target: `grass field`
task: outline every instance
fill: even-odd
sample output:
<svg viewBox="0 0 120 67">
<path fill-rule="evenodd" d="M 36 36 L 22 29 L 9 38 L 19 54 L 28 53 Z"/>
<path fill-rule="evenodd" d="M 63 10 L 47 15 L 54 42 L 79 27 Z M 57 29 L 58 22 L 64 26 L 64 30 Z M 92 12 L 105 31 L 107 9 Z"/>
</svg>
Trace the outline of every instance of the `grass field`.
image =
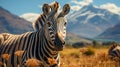
<svg viewBox="0 0 120 67">
<path fill-rule="evenodd" d="M 106 47 L 98 47 L 100 48 L 96 47 L 98 48 L 88 46 L 86 47 L 79 48 L 75 48 L 68 46 L 70 47 L 66 46 L 68 47 L 64 48 L 64 50 L 60 52 L 60 54 L 61 66 L 59 67 L 120 67 L 119 60 L 120 62 L 120 59 L 119 58 L 115 58 L 112 60 L 111 61 L 110 56 L 108 56 L 108 49 L 110 48 Z M 34 58 L 30 58 L 32 59 L 28 59 L 25 64 L 26 66 L 31 67 L 38 67 L 38 66 L 43 64 L 42 61 L 40 61 Z M 0 62 L 0 66 L 1 67 L 1 65 L 4 65 L 4 67 L 13 67 L 8 65 L 10 64 L 7 64 L 7 63 L 9 60 L 10 55 L 8 54 L 3 54 L 2 56 L 5 60 L 5 62 L 4 63 Z M 57 61 L 56 60 L 52 58 L 48 58 L 48 63 L 51 65 L 57 64 Z M 24 52 L 22 51 L 17 51 L 16 50 L 15 55 L 18 56 L 18 61 L 20 61 L 22 53 Z M 21 67 L 19 65 L 19 63 L 17 67 Z"/>
<path fill-rule="evenodd" d="M 117 59 L 114 61 L 111 61 L 108 55 L 108 48 L 107 47 L 105 48 L 95 48 L 91 47 L 83 48 L 73 48 L 71 47 L 67 48 L 67 47 L 60 53 L 61 55 L 61 67 L 119 67 L 118 63 L 116 62 L 114 62 L 118 60 Z M 91 52 L 93 52 L 93 53 L 89 53 L 89 51 L 86 55 L 85 53 L 88 49 L 89 50 L 90 48 Z"/>
</svg>

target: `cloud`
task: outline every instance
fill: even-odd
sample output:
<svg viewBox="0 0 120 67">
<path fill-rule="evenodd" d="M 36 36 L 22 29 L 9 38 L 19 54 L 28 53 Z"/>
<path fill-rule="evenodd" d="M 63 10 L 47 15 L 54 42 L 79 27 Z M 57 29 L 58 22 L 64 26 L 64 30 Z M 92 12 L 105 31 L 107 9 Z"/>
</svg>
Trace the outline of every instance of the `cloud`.
<svg viewBox="0 0 120 67">
<path fill-rule="evenodd" d="M 119 7 L 116 5 L 112 3 L 106 3 L 108 4 L 104 4 L 99 7 L 105 9 L 106 9 L 111 12 L 118 14 L 120 14 L 120 7 Z"/>
<path fill-rule="evenodd" d="M 72 3 L 76 5 L 72 5 L 71 8 L 73 11 L 77 11 L 84 6 L 91 4 L 93 1 L 94 0 L 85 0 L 79 1 L 75 0 L 71 0 L 71 4 Z"/>
<path fill-rule="evenodd" d="M 81 7 L 77 5 L 73 6 L 71 6 L 71 9 L 75 11 L 78 11 Z"/>
<path fill-rule="evenodd" d="M 72 0 L 71 2 L 75 4 L 83 6 L 91 4 L 93 1 L 94 0 L 81 0 L 83 1 Z"/>
<path fill-rule="evenodd" d="M 26 13 L 22 15 L 19 17 L 26 19 L 27 21 L 34 22 L 40 15 L 41 14 L 33 13 Z"/>
</svg>

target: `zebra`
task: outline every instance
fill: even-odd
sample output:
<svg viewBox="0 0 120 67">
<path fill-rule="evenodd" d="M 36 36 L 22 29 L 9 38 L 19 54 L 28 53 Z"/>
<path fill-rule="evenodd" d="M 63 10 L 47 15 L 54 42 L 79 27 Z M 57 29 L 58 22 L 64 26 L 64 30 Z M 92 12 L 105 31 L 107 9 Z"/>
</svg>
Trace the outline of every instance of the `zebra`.
<svg viewBox="0 0 120 67">
<path fill-rule="evenodd" d="M 39 16 L 35 22 L 33 22 L 33 25 L 32 23 L 34 31 L 37 31 L 41 29 L 41 27 L 45 26 L 44 25 L 45 20 L 46 21 L 49 14 L 50 13 L 47 13 L 43 11 L 45 13 L 43 13 Z M 51 9 L 47 11 L 49 11 L 54 9 L 55 5 L 61 6 L 57 3 L 59 2 L 54 1 L 56 2 L 52 2 L 49 6 L 50 9 L 51 7 Z M 47 8 L 43 8 L 41 9 L 45 9 Z M 46 5 L 48 4 L 43 4 Z M 58 9 L 59 9 L 59 8 L 58 7 Z M 57 15 L 57 14 L 56 13 L 56 15 Z"/>
<path fill-rule="evenodd" d="M 120 60 L 120 45 L 118 44 L 115 44 L 111 45 L 111 46 L 108 51 L 108 54 L 113 61 L 115 58 L 118 58 L 119 62 Z"/>
<path fill-rule="evenodd" d="M 53 7 L 55 8 L 51 9 L 49 5 L 48 4 L 44 4 L 43 7 L 43 13 L 49 13 L 49 14 L 46 21 L 44 23 L 43 27 L 39 28 L 41 29 L 33 32 L 29 32 L 19 35 L 15 35 L 11 34 L 10 33 L 9 38 L 0 44 L 0 55 L 5 54 L 9 54 L 11 55 L 8 61 L 6 62 L 8 62 L 8 66 L 12 65 L 12 67 L 17 67 L 18 63 L 17 57 L 18 59 L 18 57 L 14 55 L 15 52 L 19 50 L 25 51 L 24 52 L 21 58 L 20 65 L 22 67 L 26 66 L 25 65 L 26 60 L 33 58 L 35 58 L 43 62 L 43 66 L 46 67 L 50 67 L 50 64 L 48 62 L 48 58 L 54 58 L 57 62 L 57 64 L 53 67 L 59 67 L 60 65 L 59 55 L 59 51 L 62 51 L 64 46 L 65 42 L 64 40 L 66 35 L 65 36 L 66 32 L 66 20 L 65 15 L 69 14 L 70 8 L 69 4 L 65 4 L 63 7 L 62 11 L 59 14 L 58 11 L 58 7 L 59 9 L 58 3 Z M 4 59 L 0 57 L 0 61 L 4 62 Z M 55 18 L 55 14 L 57 14 L 58 12 L 58 16 L 56 17 Z M 52 10 L 50 11 L 49 11 L 50 9 Z"/>
<path fill-rule="evenodd" d="M 3 33 L 1 34 L 0 35 L 0 44 L 6 40 L 8 39 L 10 34 L 8 33 Z"/>
</svg>

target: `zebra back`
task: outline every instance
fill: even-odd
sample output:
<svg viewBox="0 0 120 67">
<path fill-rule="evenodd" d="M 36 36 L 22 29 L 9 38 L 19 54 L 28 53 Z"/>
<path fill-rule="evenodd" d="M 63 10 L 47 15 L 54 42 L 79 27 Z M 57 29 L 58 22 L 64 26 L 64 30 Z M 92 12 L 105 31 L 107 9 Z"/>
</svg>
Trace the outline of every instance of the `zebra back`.
<svg viewBox="0 0 120 67">
<path fill-rule="evenodd" d="M 0 44 L 9 38 L 10 34 L 8 33 L 4 33 L 0 34 Z"/>
</svg>

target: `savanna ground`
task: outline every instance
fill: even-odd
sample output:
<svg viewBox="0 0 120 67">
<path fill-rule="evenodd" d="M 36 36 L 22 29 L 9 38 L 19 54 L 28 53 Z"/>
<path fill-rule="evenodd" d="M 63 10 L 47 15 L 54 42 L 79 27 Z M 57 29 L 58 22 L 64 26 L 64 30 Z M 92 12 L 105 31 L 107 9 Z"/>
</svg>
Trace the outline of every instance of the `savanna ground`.
<svg viewBox="0 0 120 67">
<path fill-rule="evenodd" d="M 114 61 L 110 60 L 110 57 L 108 55 L 108 48 L 110 47 L 98 47 L 100 48 L 88 47 L 77 48 L 69 47 L 65 47 L 65 49 L 60 53 L 61 57 L 61 67 L 120 67 L 118 63 L 118 58 L 115 58 Z"/>
</svg>

